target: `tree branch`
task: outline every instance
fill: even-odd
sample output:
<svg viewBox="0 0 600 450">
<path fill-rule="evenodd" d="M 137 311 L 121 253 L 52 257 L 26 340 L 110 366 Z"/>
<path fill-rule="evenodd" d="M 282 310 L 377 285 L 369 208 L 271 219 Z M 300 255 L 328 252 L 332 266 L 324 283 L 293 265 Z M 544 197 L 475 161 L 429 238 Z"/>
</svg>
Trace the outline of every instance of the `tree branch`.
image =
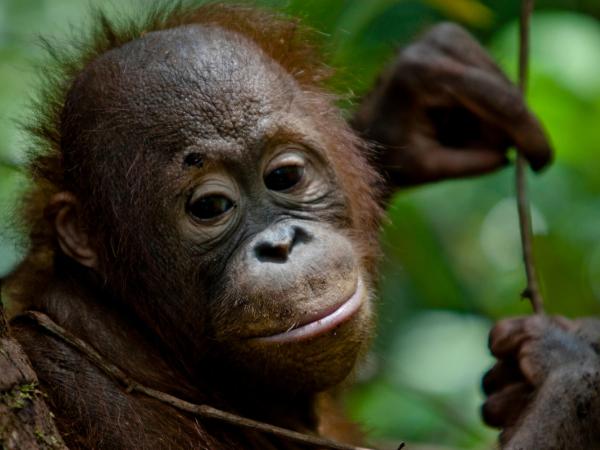
<svg viewBox="0 0 600 450">
<path fill-rule="evenodd" d="M 7 322 L 5 317 L 1 297 L 0 300 L 0 450 L 68 450 L 65 445 L 55 425 L 53 417 L 44 400 L 44 396 L 38 389 L 38 379 L 26 355 L 18 343 L 9 336 Z"/>
<path fill-rule="evenodd" d="M 538 282 L 535 263 L 533 255 L 533 238 L 529 200 L 528 200 L 526 176 L 527 161 L 519 152 L 516 163 L 516 182 L 517 202 L 522 248 L 527 280 L 527 285 L 521 296 L 530 300 L 535 313 L 543 313 L 543 298 L 540 292 Z M 522 7 L 520 19 L 519 73 L 519 85 L 524 97 L 527 89 L 528 62 L 529 58 L 529 37 L 530 19 L 534 6 L 534 0 L 522 0 Z"/>
</svg>

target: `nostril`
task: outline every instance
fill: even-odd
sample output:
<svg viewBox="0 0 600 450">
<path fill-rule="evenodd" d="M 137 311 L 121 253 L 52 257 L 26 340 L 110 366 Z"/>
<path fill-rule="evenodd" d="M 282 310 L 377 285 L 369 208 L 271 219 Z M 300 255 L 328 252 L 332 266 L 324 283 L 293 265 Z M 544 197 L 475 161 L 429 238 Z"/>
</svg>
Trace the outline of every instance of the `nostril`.
<svg viewBox="0 0 600 450">
<path fill-rule="evenodd" d="M 287 262 L 289 254 L 290 254 L 291 246 L 289 242 L 281 242 L 277 243 L 261 242 L 255 248 L 255 253 L 258 260 L 262 262 L 284 263 Z"/>
<path fill-rule="evenodd" d="M 294 227 L 293 229 L 294 235 L 293 233 L 292 248 L 298 244 L 302 243 L 304 244 L 309 243 L 312 239 L 311 235 L 301 227 Z"/>
<path fill-rule="evenodd" d="M 303 228 L 298 226 L 288 226 L 286 227 L 274 227 L 273 229 L 267 230 L 263 233 L 260 240 L 256 244 L 254 248 L 254 252 L 257 259 L 262 262 L 283 263 L 287 262 L 295 247 L 301 244 L 305 244 L 311 242 L 313 238 L 310 233 Z"/>
</svg>

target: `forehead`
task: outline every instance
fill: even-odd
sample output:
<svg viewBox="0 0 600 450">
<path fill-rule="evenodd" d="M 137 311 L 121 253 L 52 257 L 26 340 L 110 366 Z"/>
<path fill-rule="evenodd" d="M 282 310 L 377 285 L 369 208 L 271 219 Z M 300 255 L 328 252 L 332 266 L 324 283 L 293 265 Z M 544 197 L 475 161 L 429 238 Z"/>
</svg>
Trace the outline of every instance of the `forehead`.
<svg viewBox="0 0 600 450">
<path fill-rule="evenodd" d="M 227 148 L 229 144 L 244 144 L 248 140 L 257 139 L 261 129 L 267 127 L 268 117 L 284 115 L 291 109 L 299 89 L 294 79 L 253 42 L 241 35 L 216 27 L 191 25 L 148 34 L 106 54 L 94 63 L 95 80 L 99 74 L 113 80 L 114 89 L 99 98 L 110 111 L 115 111 L 120 119 L 146 139 L 171 140 L 181 147 L 192 145 L 202 146 L 203 142 L 225 144 L 211 148 Z"/>
</svg>

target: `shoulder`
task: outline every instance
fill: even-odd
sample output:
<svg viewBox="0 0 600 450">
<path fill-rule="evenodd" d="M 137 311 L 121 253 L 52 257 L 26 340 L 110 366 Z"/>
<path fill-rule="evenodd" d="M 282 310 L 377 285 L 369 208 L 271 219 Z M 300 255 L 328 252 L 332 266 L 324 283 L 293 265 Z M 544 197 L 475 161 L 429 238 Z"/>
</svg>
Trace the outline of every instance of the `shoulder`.
<svg viewBox="0 0 600 450">
<path fill-rule="evenodd" d="M 192 448 L 191 442 L 203 442 L 198 432 L 188 425 L 189 419 L 157 401 L 132 395 L 102 372 L 84 355 L 65 341 L 53 336 L 24 316 L 14 318 L 11 325 L 11 333 L 24 349 L 38 377 L 41 389 L 46 395 L 51 409 L 55 415 L 57 424 L 69 448 Z"/>
</svg>

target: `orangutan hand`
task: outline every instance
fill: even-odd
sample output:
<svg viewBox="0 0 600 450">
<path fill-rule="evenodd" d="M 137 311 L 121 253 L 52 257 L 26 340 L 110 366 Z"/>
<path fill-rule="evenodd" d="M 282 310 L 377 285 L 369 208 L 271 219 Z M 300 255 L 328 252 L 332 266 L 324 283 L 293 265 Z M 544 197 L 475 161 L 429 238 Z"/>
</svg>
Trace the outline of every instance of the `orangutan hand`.
<svg viewBox="0 0 600 450">
<path fill-rule="evenodd" d="M 399 186 L 483 174 L 507 165 L 506 150 L 513 145 L 527 158 L 534 170 L 539 170 L 551 161 L 552 153 L 551 146 L 538 120 L 528 109 L 519 91 L 500 70 L 485 51 L 465 30 L 454 24 L 446 23 L 435 27 L 421 39 L 401 51 L 379 80 L 372 92 L 366 96 L 352 121 L 353 126 L 365 137 L 379 144 L 378 163 L 393 184 Z"/>
<path fill-rule="evenodd" d="M 490 350 L 499 360 L 483 379 L 483 388 L 487 398 L 482 410 L 484 420 L 488 424 L 502 429 L 500 440 L 503 449 L 517 450 L 550 449 L 560 449 L 567 450 L 600 448 L 600 321 L 595 319 L 569 320 L 563 317 L 533 316 L 501 320 L 490 332 Z"/>
</svg>

